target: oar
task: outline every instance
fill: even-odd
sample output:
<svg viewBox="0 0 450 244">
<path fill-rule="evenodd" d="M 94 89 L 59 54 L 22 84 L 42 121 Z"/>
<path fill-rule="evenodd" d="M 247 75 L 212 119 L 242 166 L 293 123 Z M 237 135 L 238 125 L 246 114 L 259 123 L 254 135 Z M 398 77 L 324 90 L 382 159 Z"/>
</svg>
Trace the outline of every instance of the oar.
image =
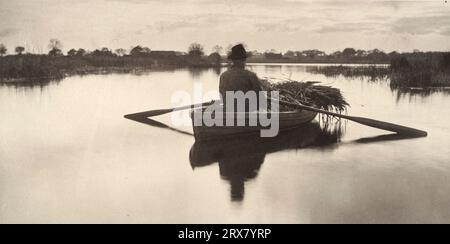
<svg viewBox="0 0 450 244">
<path fill-rule="evenodd" d="M 350 120 L 367 126 L 376 128 L 384 130 L 398 133 L 400 135 L 419 137 L 425 137 L 429 134 L 424 131 L 412 128 L 390 123 L 376 120 L 367 118 L 350 116 L 336 113 L 304 105 L 293 103 L 283 101 L 279 101 L 280 104 L 294 108 L 306 110 L 329 115 Z"/>
<path fill-rule="evenodd" d="M 185 110 L 188 109 L 198 108 L 206 106 L 209 106 L 215 103 L 215 101 L 209 101 L 211 102 L 207 102 L 200 104 L 194 104 L 186 106 L 172 108 L 166 109 L 153 110 L 137 113 L 125 115 L 124 117 L 129 119 L 138 118 L 145 118 L 157 116 L 165 114 L 172 112 Z"/>
<path fill-rule="evenodd" d="M 278 101 L 280 104 L 294 108 L 306 110 L 329 115 L 350 120 L 367 126 L 398 133 L 400 135 L 419 137 L 425 137 L 429 134 L 424 131 L 408 127 L 368 118 L 351 116 L 332 112 L 308 106 L 300 104 L 286 102 L 284 101 Z M 152 110 L 133 114 L 125 115 L 124 117 L 129 119 L 139 117 L 151 117 L 166 114 L 171 112 L 178 111 L 200 107 L 209 106 L 215 103 L 217 101 L 211 101 L 204 103 L 172 108 L 168 109 Z"/>
</svg>

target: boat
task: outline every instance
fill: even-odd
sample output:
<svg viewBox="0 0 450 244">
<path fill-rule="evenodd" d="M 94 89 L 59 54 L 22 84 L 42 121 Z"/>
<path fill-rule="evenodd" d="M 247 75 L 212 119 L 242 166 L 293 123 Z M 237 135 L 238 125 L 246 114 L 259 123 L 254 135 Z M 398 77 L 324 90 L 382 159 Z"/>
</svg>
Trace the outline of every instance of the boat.
<svg viewBox="0 0 450 244">
<path fill-rule="evenodd" d="M 271 113 L 258 111 L 252 112 L 236 112 L 232 113 L 226 112 L 216 115 L 225 121 L 229 116 L 233 116 L 234 120 L 234 126 L 215 126 L 217 125 L 209 126 L 203 124 L 201 120 L 204 112 L 205 112 L 205 108 L 201 109 L 197 109 L 191 110 L 191 117 L 195 139 L 198 141 L 213 140 L 233 137 L 241 135 L 256 134 L 260 134 L 261 130 L 268 129 L 269 127 L 260 125 L 259 123 L 255 126 L 248 126 L 250 120 L 259 118 L 262 116 L 265 118 L 270 117 Z M 279 132 L 294 128 L 307 124 L 314 120 L 318 113 L 305 110 L 293 110 L 295 111 L 278 112 L 277 114 L 279 118 Z M 244 121 L 246 126 L 238 126 L 236 121 Z"/>
</svg>

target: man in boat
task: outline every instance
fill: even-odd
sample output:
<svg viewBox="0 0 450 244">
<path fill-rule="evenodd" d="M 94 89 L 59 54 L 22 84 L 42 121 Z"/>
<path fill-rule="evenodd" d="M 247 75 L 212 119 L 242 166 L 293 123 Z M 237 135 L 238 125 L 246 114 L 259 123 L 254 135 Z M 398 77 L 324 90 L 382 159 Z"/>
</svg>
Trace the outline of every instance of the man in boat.
<svg viewBox="0 0 450 244">
<path fill-rule="evenodd" d="M 246 69 L 245 68 L 247 56 L 247 52 L 242 44 L 238 44 L 232 48 L 231 54 L 227 58 L 232 61 L 232 65 L 230 69 L 222 74 L 220 77 L 219 91 L 223 100 L 225 106 L 226 104 L 226 92 L 236 92 L 240 91 L 246 94 L 251 91 L 255 92 L 258 95 L 260 91 L 263 91 L 265 86 L 258 78 L 256 74 Z M 246 105 L 246 111 L 253 110 L 250 109 L 247 100 Z M 257 106 L 257 101 L 254 101 L 256 104 Z"/>
</svg>

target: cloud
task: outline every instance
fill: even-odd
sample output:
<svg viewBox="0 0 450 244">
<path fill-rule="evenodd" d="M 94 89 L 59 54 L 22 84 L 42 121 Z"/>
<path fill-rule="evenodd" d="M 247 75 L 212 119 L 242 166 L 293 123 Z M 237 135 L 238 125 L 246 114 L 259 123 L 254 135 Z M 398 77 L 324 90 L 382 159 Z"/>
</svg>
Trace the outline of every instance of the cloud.
<svg viewBox="0 0 450 244">
<path fill-rule="evenodd" d="M 318 29 L 317 32 L 322 34 L 329 33 L 339 33 L 360 32 L 378 32 L 380 24 L 375 22 L 372 22 L 368 23 L 342 23 L 324 26 Z"/>
<path fill-rule="evenodd" d="M 167 32 L 172 32 L 176 31 L 181 30 L 191 29 L 198 26 L 199 23 L 198 23 L 194 21 L 184 20 L 185 21 L 178 20 L 180 21 L 159 21 L 155 23 L 155 29 L 159 31 L 158 32 L 162 33 Z"/>
<path fill-rule="evenodd" d="M 198 15 L 183 16 L 185 17 L 174 16 L 168 17 L 164 20 L 157 21 L 153 26 L 160 33 L 181 31 L 190 30 L 213 30 L 217 29 L 224 30 L 228 27 L 233 23 L 242 23 L 252 18 L 251 16 L 239 16 L 231 14 L 196 14 Z"/>
<path fill-rule="evenodd" d="M 275 19 L 275 20 L 263 22 L 264 23 L 256 23 L 254 26 L 257 32 L 268 32 L 273 31 L 290 33 L 302 31 L 314 31 L 317 27 L 327 21 L 327 18 L 317 17 L 297 17 L 295 18 L 291 18 L 280 20 Z"/>
<path fill-rule="evenodd" d="M 416 17 L 410 17 L 402 18 L 394 22 L 392 26 L 392 31 L 397 33 L 406 34 L 418 35 L 433 34 L 450 35 L 450 16 L 446 15 L 447 16 L 441 15 L 443 16 Z"/>
<path fill-rule="evenodd" d="M 10 36 L 14 34 L 18 31 L 16 28 L 5 28 L 7 29 L 0 30 L 0 37 L 2 37 L 2 38 Z"/>
</svg>

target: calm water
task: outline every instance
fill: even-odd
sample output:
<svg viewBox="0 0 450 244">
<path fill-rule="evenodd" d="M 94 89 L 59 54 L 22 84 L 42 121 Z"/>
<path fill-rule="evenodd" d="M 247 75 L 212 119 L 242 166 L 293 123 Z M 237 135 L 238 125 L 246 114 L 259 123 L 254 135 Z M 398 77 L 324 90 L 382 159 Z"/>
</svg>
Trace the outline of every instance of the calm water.
<svg viewBox="0 0 450 244">
<path fill-rule="evenodd" d="M 348 122 L 339 143 L 332 143 L 336 138 L 323 132 L 314 124 L 305 132 L 287 133 L 282 139 L 263 143 L 251 140 L 210 145 L 194 144 L 194 138 L 189 135 L 124 119 L 124 114 L 153 109 L 173 107 L 171 96 L 175 91 L 183 90 L 193 94 L 195 87 L 202 87 L 205 93 L 218 87 L 218 71 L 212 70 L 191 72 L 187 70 L 149 72 L 141 75 L 122 74 L 69 77 L 57 83 L 31 87 L 0 86 L 0 223 L 32 222 L 37 223 L 326 223 L 411 223 L 422 222 L 431 223 L 450 222 L 450 136 L 449 115 L 450 95 L 439 91 L 428 95 L 399 95 L 397 91 L 391 90 L 387 81 L 371 81 L 365 78 L 326 77 L 322 75 L 308 73 L 305 66 L 258 65 L 250 67 L 261 77 L 288 77 L 299 80 L 316 80 L 340 88 L 352 106 L 348 113 L 416 127 L 430 132 L 427 138 L 398 140 L 390 137 L 378 137 L 389 133 Z M 156 120 L 170 125 L 171 116 L 161 116 Z M 179 130 L 190 132 L 189 126 L 174 126 Z"/>
</svg>

